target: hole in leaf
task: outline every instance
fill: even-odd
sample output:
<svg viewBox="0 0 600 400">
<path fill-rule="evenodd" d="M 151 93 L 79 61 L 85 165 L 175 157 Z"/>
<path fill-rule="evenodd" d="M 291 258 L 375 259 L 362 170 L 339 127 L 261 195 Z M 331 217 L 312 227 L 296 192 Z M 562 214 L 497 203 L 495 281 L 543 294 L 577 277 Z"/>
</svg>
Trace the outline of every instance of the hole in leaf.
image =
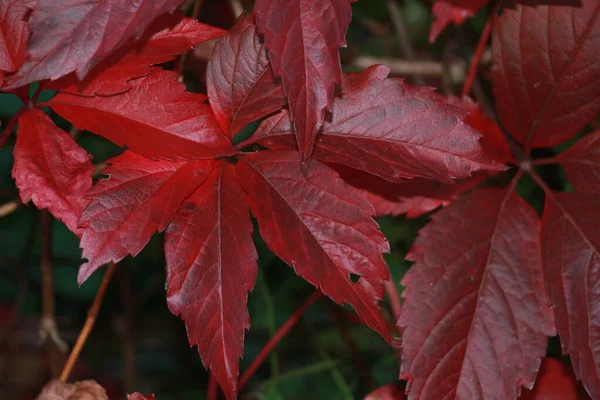
<svg viewBox="0 0 600 400">
<path fill-rule="evenodd" d="M 358 283 L 361 278 L 361 275 L 352 273 L 349 276 L 349 280 L 353 283 Z"/>
</svg>

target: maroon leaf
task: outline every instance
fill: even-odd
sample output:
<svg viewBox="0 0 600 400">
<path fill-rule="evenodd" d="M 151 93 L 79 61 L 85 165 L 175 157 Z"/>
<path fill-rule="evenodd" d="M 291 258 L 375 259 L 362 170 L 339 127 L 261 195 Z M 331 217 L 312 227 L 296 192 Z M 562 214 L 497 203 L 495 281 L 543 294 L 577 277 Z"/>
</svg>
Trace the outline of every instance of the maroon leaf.
<svg viewBox="0 0 600 400">
<path fill-rule="evenodd" d="M 326 111 L 330 108 L 334 93 L 335 85 L 341 82 L 342 76 L 338 48 L 346 45 L 344 36 L 351 19 L 352 14 L 349 0 L 321 0 L 316 2 L 309 0 L 257 0 L 255 6 L 257 23 L 267 45 L 274 73 L 282 78 L 290 109 L 299 148 L 304 162 L 310 158 L 318 130 L 324 119 Z"/>
<path fill-rule="evenodd" d="M 433 43 L 445 28 L 452 23 L 458 25 L 462 24 L 464 20 L 475 15 L 479 9 L 485 6 L 490 0 L 437 0 L 434 4 L 432 10 L 435 20 L 431 26 L 429 36 L 429 42 Z"/>
<path fill-rule="evenodd" d="M 406 397 L 402 388 L 399 383 L 395 383 L 386 385 L 370 393 L 364 397 L 364 400 L 405 400 Z"/>
<path fill-rule="evenodd" d="M 482 189 L 465 196 L 433 216 L 433 220 L 421 232 L 407 258 L 416 262 L 404 277 L 402 283 L 406 288 L 402 295 L 406 298 L 398 324 L 404 328 L 401 377 L 409 380 L 408 397 L 432 400 L 452 398 L 485 399 L 492 398 L 515 399 L 519 393 L 521 386 L 531 388 L 546 348 L 545 335 L 554 334 L 552 311 L 547 305 L 540 258 L 539 219 L 533 209 L 511 189 Z"/>
<path fill-rule="evenodd" d="M 600 296 L 597 291 L 600 284 L 600 217 L 598 211 L 600 200 L 599 195 L 572 193 L 547 193 L 542 228 L 542 251 L 547 284 L 551 301 L 555 308 L 555 314 L 563 352 L 570 354 L 576 376 L 583 381 L 586 388 L 593 398 L 600 398 L 600 378 L 598 371 L 600 364 L 599 326 L 600 316 Z"/>
<path fill-rule="evenodd" d="M 50 79 L 55 80 L 73 71 L 82 79 L 92 67 L 133 36 L 139 37 L 147 26 L 157 17 L 176 8 L 183 0 L 38 0 L 29 20 L 29 28 L 31 36 L 28 48 L 28 58 L 19 71 L 7 86 L 14 88 L 39 80 Z"/>
<path fill-rule="evenodd" d="M 257 274 L 257 255 L 251 236 L 253 229 L 244 192 L 237 182 L 233 165 L 224 163 L 219 167 L 215 167 L 211 175 L 184 203 L 167 229 L 165 248 L 167 264 L 167 300 L 170 311 L 185 320 L 190 344 L 197 344 L 204 365 L 211 368 L 228 399 L 236 398 L 239 369 L 239 359 L 243 354 L 244 331 L 250 327 L 250 319 L 246 306 L 247 294 L 254 286 Z"/>
<path fill-rule="evenodd" d="M 77 128 L 89 130 L 103 136 L 119 145 L 126 146 L 132 150 L 148 157 L 161 157 L 166 159 L 197 158 L 212 158 L 236 153 L 229 140 L 222 132 L 209 106 L 204 103 L 206 96 L 185 92 L 185 86 L 176 81 L 176 73 L 168 71 L 156 70 L 152 74 L 136 80 L 132 89 L 124 93 L 108 97 L 86 97 L 70 94 L 59 94 L 48 103 L 59 114 L 74 124 Z"/>
<path fill-rule="evenodd" d="M 164 230 L 182 203 L 206 178 L 213 166 L 213 161 L 198 160 L 189 162 L 179 161 L 152 160 L 129 151 L 109 161 L 110 166 L 104 171 L 110 178 L 99 181 L 89 193 L 91 200 L 80 219 L 80 225 L 83 229 L 81 244 L 83 256 L 89 261 L 81 266 L 77 282 L 82 283 L 96 270 L 109 261 L 117 262 L 129 255 L 137 255 L 155 232 Z"/>
<path fill-rule="evenodd" d="M 238 180 L 248 195 L 250 206 L 259 223 L 261 235 L 269 247 L 301 276 L 339 304 L 347 303 L 352 305 L 364 322 L 387 339 L 390 335 L 377 305 L 383 294 L 382 280 L 389 280 L 389 274 L 381 253 L 389 251 L 389 245 L 376 224 L 371 218 L 374 214 L 371 205 L 343 182 L 332 169 L 314 160 L 307 172 L 302 169 L 299 156 L 293 151 L 266 151 L 243 157 L 237 165 Z"/>
<path fill-rule="evenodd" d="M 532 147 L 554 146 L 571 138 L 600 113 L 600 58 L 597 53 L 600 46 L 600 3 L 596 0 L 581 0 L 582 7 L 546 6 L 529 7 L 517 6 L 513 9 L 507 9 L 494 21 L 492 37 L 493 41 L 493 78 L 495 89 L 497 111 L 503 124 L 513 136 L 525 145 L 527 151 Z"/>
<path fill-rule="evenodd" d="M 600 129 L 584 137 L 567 150 L 556 157 L 556 161 L 560 163 L 564 168 L 570 182 L 577 191 L 600 194 Z"/>
<path fill-rule="evenodd" d="M 525 390 L 519 400 L 585 400 L 589 398 L 579 388 L 577 382 L 570 367 L 555 359 L 551 358 L 544 358 L 534 387 L 532 391 Z"/>
<path fill-rule="evenodd" d="M 83 149 L 65 132 L 58 128 L 46 114 L 39 110 L 32 109 L 25 112 L 19 119 L 18 132 L 16 144 L 14 151 L 14 163 L 12 175 L 20 192 L 21 199 L 25 204 L 31 199 L 38 209 L 47 209 L 58 219 L 64 222 L 71 231 L 80 236 L 81 232 L 77 227 L 77 221 L 89 201 L 83 197 L 92 186 L 92 175 L 94 170 L 91 160 L 91 156 Z"/>
<path fill-rule="evenodd" d="M 130 80 L 144 76 L 153 71 L 152 65 L 163 63 L 173 60 L 176 55 L 187 53 L 195 45 L 226 34 L 225 30 L 204 24 L 190 18 L 182 18 L 181 12 L 166 14 L 153 22 L 146 30 L 141 38 L 137 41 L 132 38 L 121 48 L 94 67 L 80 83 L 75 74 L 70 74 L 54 82 L 50 82 L 44 88 L 89 96 L 98 95 L 106 96 L 124 92 L 131 88 Z"/>
<path fill-rule="evenodd" d="M 479 134 L 462 122 L 465 113 L 455 108 L 434 99 L 430 88 L 405 84 L 401 79 L 385 79 L 390 70 L 382 66 L 374 66 L 359 74 L 345 74 L 341 96 L 334 100 L 331 120 L 324 123 L 316 145 L 314 157 L 327 162 L 341 163 L 356 169 L 360 169 L 388 180 L 401 182 L 407 178 L 422 177 L 452 183 L 452 178 L 468 178 L 474 171 L 487 169 L 500 170 L 505 167 L 486 159 L 478 142 Z M 262 123 L 253 138 L 270 148 L 291 148 L 293 129 L 288 111 L 283 111 Z"/>
<path fill-rule="evenodd" d="M 237 133 L 247 124 L 282 108 L 285 102 L 282 86 L 275 83 L 274 76 L 269 64 L 266 50 L 259 38 L 253 16 L 242 15 L 227 36 L 218 41 L 215 47 L 213 57 L 209 60 L 207 68 L 207 89 L 211 105 L 221 127 L 231 137 Z"/>
<path fill-rule="evenodd" d="M 13 72 L 19 70 L 25 59 L 25 50 L 28 34 L 27 27 L 27 23 L 25 19 L 28 9 L 24 4 L 22 0 L 4 0 L 0 2 L 0 71 L 7 72 Z"/>
</svg>

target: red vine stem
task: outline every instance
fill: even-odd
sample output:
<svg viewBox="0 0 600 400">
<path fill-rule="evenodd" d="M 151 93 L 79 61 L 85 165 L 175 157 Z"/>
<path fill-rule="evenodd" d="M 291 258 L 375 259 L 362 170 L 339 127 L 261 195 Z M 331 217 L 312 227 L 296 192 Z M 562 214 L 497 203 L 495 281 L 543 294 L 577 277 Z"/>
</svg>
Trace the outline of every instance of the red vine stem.
<svg viewBox="0 0 600 400">
<path fill-rule="evenodd" d="M 492 26 L 493 16 L 495 13 L 495 9 L 488 17 L 486 24 L 480 37 L 474 54 L 471 60 L 470 66 L 462 89 L 461 96 L 462 97 L 466 96 L 470 93 L 472 85 L 480 63 L 481 57 L 484 51 L 490 35 Z"/>
<path fill-rule="evenodd" d="M 70 374 L 93 327 L 101 305 L 111 279 L 115 271 L 117 264 L 111 262 L 109 265 L 92 305 L 88 311 L 88 315 L 85 323 L 80 333 L 76 343 L 64 367 L 60 376 L 60 380 L 64 382 L 68 380 Z"/>
<path fill-rule="evenodd" d="M 209 372 L 209 378 L 207 396 L 207 400 L 218 400 L 219 396 L 219 387 L 217 383 L 216 379 L 213 373 Z"/>
<path fill-rule="evenodd" d="M 9 137 L 14 127 L 17 123 L 18 120 L 23 113 L 29 109 L 29 107 L 25 106 L 23 106 L 13 117 L 8 123 L 0 136 L 0 149 L 1 149 Z"/>
<path fill-rule="evenodd" d="M 319 290 L 315 290 L 296 311 L 275 333 L 254 359 L 249 367 L 242 375 L 238 383 L 238 393 L 256 371 L 269 354 L 285 336 L 290 330 L 300 319 L 309 307 L 321 296 L 321 292 Z"/>
<path fill-rule="evenodd" d="M 560 161 L 553 157 L 554 158 L 543 158 L 532 160 L 531 163 L 532 166 L 540 166 L 558 164 L 560 163 Z"/>
<path fill-rule="evenodd" d="M 395 320 L 394 323 L 398 320 L 401 312 L 402 306 L 399 293 L 398 294 L 397 288 L 394 282 L 390 280 L 391 281 L 384 281 L 384 288 L 388 297 L 391 309 Z"/>
</svg>

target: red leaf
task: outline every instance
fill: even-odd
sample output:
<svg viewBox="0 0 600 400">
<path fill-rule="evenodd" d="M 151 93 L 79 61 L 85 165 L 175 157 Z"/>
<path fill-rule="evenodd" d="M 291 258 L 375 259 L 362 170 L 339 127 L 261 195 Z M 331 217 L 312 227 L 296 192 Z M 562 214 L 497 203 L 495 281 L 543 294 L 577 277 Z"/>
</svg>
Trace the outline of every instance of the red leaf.
<svg viewBox="0 0 600 400">
<path fill-rule="evenodd" d="M 518 6 L 514 9 L 506 9 L 494 22 L 492 37 L 493 41 L 493 78 L 495 89 L 497 111 L 503 124 L 514 137 L 525 145 L 527 151 L 532 147 L 545 147 L 557 145 L 571 138 L 600 113 L 600 59 L 598 51 L 600 47 L 600 3 L 596 0 L 581 0 L 582 7 L 540 6 L 534 7 Z"/>
<path fill-rule="evenodd" d="M 235 152 L 229 140 L 220 129 L 209 106 L 204 103 L 206 96 L 185 92 L 185 86 L 176 81 L 176 72 L 156 70 L 152 74 L 136 80 L 132 89 L 124 93 L 109 97 L 86 97 L 69 94 L 59 94 L 48 103 L 59 114 L 70 121 L 79 129 L 87 129 L 103 136 L 119 145 L 128 147 L 132 150 L 148 157 L 161 157 L 166 159 L 197 158 L 210 158 L 234 154 Z"/>
<path fill-rule="evenodd" d="M 405 400 L 406 397 L 402 388 L 399 383 L 395 383 L 386 385 L 372 392 L 365 396 L 364 400 Z"/>
<path fill-rule="evenodd" d="M 83 381 L 71 383 L 67 383 L 57 380 L 52 380 L 46 384 L 36 400 L 109 400 L 106 390 L 96 382 L 92 380 Z"/>
<path fill-rule="evenodd" d="M 173 60 L 176 55 L 187 53 L 195 45 L 226 34 L 225 30 L 204 24 L 190 18 L 183 18 L 183 13 L 178 12 L 171 14 L 166 14 L 154 21 L 146 30 L 138 42 L 132 38 L 117 51 L 105 59 L 93 68 L 80 83 L 74 73 L 46 85 L 44 88 L 88 96 L 99 95 L 106 96 L 124 92 L 131 88 L 130 80 L 149 74 L 153 71 L 152 65 L 164 63 Z"/>
<path fill-rule="evenodd" d="M 341 82 L 342 76 L 338 48 L 346 45 L 344 36 L 351 19 L 352 13 L 349 0 L 257 0 L 255 6 L 257 23 L 267 45 L 274 73 L 282 78 L 289 104 L 302 161 L 306 161 L 311 157 L 317 133 L 332 102 L 335 86 Z"/>
<path fill-rule="evenodd" d="M 135 392 L 135 393 L 128 395 L 127 400 L 155 400 L 155 394 L 143 395 L 138 392 Z"/>
<path fill-rule="evenodd" d="M 57 127 L 47 115 L 40 110 L 32 109 L 25 112 L 18 121 L 18 131 L 16 145 L 14 151 L 14 163 L 12 175 L 20 192 L 21 199 L 25 204 L 31 199 L 38 209 L 47 209 L 58 219 L 64 222 L 68 228 L 79 236 L 81 232 L 77 227 L 77 220 L 88 203 L 84 197 L 86 193 L 92 186 L 92 175 L 94 170 L 91 160 L 91 156 L 83 149 L 65 132 Z"/>
<path fill-rule="evenodd" d="M 577 142 L 566 151 L 555 158 L 564 168 L 570 182 L 577 191 L 583 192 L 596 193 L 600 194 L 600 129 L 586 136 Z"/>
<path fill-rule="evenodd" d="M 204 181 L 211 170 L 214 162 L 201 160 L 188 162 L 178 161 L 152 160 L 128 151 L 109 161 L 110 166 L 104 170 L 110 179 L 100 180 L 88 194 L 92 199 L 80 218 L 80 225 L 84 229 L 81 241 L 83 256 L 89 261 L 82 265 L 79 272 L 78 281 L 81 285 L 95 270 L 110 261 L 118 262 L 128 255 L 137 255 L 155 232 L 164 230 L 184 200 Z"/>
<path fill-rule="evenodd" d="M 275 83 L 273 73 L 270 67 L 265 47 L 260 41 L 253 17 L 242 14 L 227 36 L 217 42 L 213 56 L 208 62 L 207 71 L 207 90 L 213 110 L 222 129 L 232 137 L 246 125 L 251 122 L 280 109 L 285 105 L 285 101 L 282 86 Z"/>
<path fill-rule="evenodd" d="M 238 180 L 248 195 L 251 209 L 259 223 L 261 235 L 269 247 L 301 276 L 339 304 L 350 303 L 367 325 L 388 339 L 389 333 L 378 304 L 383 294 L 382 280 L 389 280 L 389 274 L 381 253 L 389 251 L 389 245 L 372 219 L 373 211 L 371 205 L 352 190 L 328 167 L 314 160 L 308 171 L 302 170 L 299 157 L 295 151 L 264 151 L 241 158 L 237 166 Z M 354 275 L 361 276 L 356 284 L 352 280 Z"/>
<path fill-rule="evenodd" d="M 475 15 L 479 9 L 485 6 L 490 0 L 437 0 L 434 4 L 432 10 L 435 20 L 430 29 L 429 38 L 429 42 L 433 43 L 445 28 L 452 23 L 458 25 L 462 24 L 464 20 Z"/>
<path fill-rule="evenodd" d="M 184 203 L 167 229 L 165 247 L 167 266 L 167 299 L 169 308 L 174 315 L 181 315 L 185 322 L 190 343 L 198 345 L 200 354 L 205 366 L 211 369 L 229 399 L 236 398 L 239 369 L 239 359 L 243 354 L 244 331 L 250 327 L 250 319 L 246 306 L 247 294 L 254 286 L 257 274 L 257 255 L 251 235 L 253 228 L 244 192 L 237 182 L 233 165 L 224 163 L 219 167 L 214 168 L 211 175 Z"/>
<path fill-rule="evenodd" d="M 546 198 L 542 228 L 542 249 L 547 284 L 551 301 L 555 308 L 556 320 L 564 354 L 570 354 L 576 376 L 583 381 L 586 388 L 593 398 L 600 398 L 600 379 L 598 372 L 600 349 L 598 342 L 600 314 L 600 296 L 597 291 L 600 284 L 600 217 L 597 210 L 600 200 L 598 195 L 574 193 L 549 193 Z"/>
<path fill-rule="evenodd" d="M 478 141 L 479 134 L 462 122 L 464 115 L 460 110 L 442 103 L 433 98 L 431 88 L 405 84 L 401 79 L 385 79 L 390 69 L 382 66 L 374 66 L 359 74 L 345 74 L 341 96 L 334 100 L 331 120 L 324 123 L 316 145 L 314 157 L 323 161 L 339 163 L 374 174 L 391 181 L 402 181 L 407 178 L 422 177 L 452 183 L 452 178 L 468 178 L 474 171 L 486 169 L 500 170 L 505 167 L 488 160 L 484 155 Z M 293 128 L 287 111 L 283 111 L 263 122 L 257 131 L 254 139 L 271 148 L 290 148 L 292 141 Z"/>
<path fill-rule="evenodd" d="M 544 358 L 542 362 L 536 383 L 532 391 L 525 390 L 519 400 L 583 400 L 588 398 L 579 389 L 577 382 L 570 368 L 558 360 L 550 358 Z"/>
<path fill-rule="evenodd" d="M 540 258 L 539 221 L 535 211 L 511 189 L 482 189 L 465 196 L 434 215 L 432 222 L 421 231 L 407 259 L 417 261 L 403 278 L 405 300 L 398 324 L 404 328 L 401 377 L 409 380 L 408 397 L 432 400 L 449 398 L 482 399 L 494 398 L 515 399 L 522 386 L 531 388 L 546 348 L 545 335 L 554 333 L 552 310 L 547 306 Z"/>
<path fill-rule="evenodd" d="M 29 30 L 32 32 L 28 48 L 28 58 L 9 85 L 12 89 L 39 80 L 50 79 L 55 80 L 71 72 L 75 71 L 79 79 L 83 78 L 92 67 L 133 36 L 139 37 L 147 26 L 157 17 L 176 8 L 183 0 L 65 0 L 61 1 L 49 0 L 37 0 L 37 4 L 29 20 Z"/>
<path fill-rule="evenodd" d="M 25 49 L 28 37 L 27 24 L 25 19 L 28 9 L 23 3 L 23 0 L 4 0 L 0 2 L 0 71 L 9 72 L 17 71 L 23 63 L 25 58 Z"/>
</svg>

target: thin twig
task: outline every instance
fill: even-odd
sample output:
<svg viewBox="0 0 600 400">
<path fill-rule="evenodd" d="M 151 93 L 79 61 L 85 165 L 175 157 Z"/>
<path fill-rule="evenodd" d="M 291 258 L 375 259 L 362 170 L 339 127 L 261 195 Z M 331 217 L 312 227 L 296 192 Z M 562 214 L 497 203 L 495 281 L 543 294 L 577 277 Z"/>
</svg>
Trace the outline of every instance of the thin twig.
<svg viewBox="0 0 600 400">
<path fill-rule="evenodd" d="M 353 66 L 362 70 L 376 64 L 382 64 L 389 68 L 394 75 L 405 76 L 414 76 L 418 75 L 423 77 L 436 78 L 441 77 L 444 72 L 444 66 L 441 62 L 428 60 L 411 60 L 394 58 L 365 56 L 357 56 L 353 61 Z M 462 61 L 449 65 L 449 77 L 453 83 L 462 83 L 465 76 L 465 63 Z"/>
<path fill-rule="evenodd" d="M 475 76 L 479 67 L 481 60 L 483 54 L 488 40 L 491 32 L 493 16 L 493 12 L 488 18 L 486 24 L 480 37 L 474 54 L 471 60 L 470 66 L 462 89 L 461 96 L 467 96 L 470 92 L 472 83 Z"/>
<path fill-rule="evenodd" d="M 400 315 L 402 307 L 402 303 L 396 286 L 393 281 L 384 281 L 384 288 L 387 295 L 391 310 L 396 323 Z"/>
<path fill-rule="evenodd" d="M 101 305 L 111 279 L 115 271 L 117 264 L 111 262 L 109 265 L 101 284 L 98 290 L 92 305 L 88 311 L 88 316 L 76 342 L 60 376 L 60 380 L 64 382 L 68 380 L 70 374 L 93 327 Z"/>
<path fill-rule="evenodd" d="M 181 83 L 183 83 L 185 76 L 185 71 L 186 65 L 189 59 L 190 53 L 187 53 L 182 55 L 179 59 L 178 68 L 178 78 L 177 80 Z M 195 0 L 193 9 L 190 18 L 197 20 L 200 14 L 200 11 L 202 6 L 203 0 Z"/>
<path fill-rule="evenodd" d="M 53 276 L 52 263 L 52 215 L 46 210 L 41 210 L 41 217 L 42 228 L 41 249 L 42 294 L 42 317 L 40 323 L 39 334 L 41 339 L 47 342 L 47 348 L 50 366 L 51 376 L 56 377 L 60 372 L 58 351 L 64 352 L 68 352 L 68 346 L 59 335 L 55 318 L 55 306 Z"/>
<path fill-rule="evenodd" d="M 11 214 L 23 206 L 23 203 L 18 198 L 10 201 L 1 205 L 0 206 L 0 218 L 6 217 L 7 216 Z"/>
<path fill-rule="evenodd" d="M 296 311 L 278 330 L 271 338 L 254 359 L 249 367 L 242 375 L 238 383 L 238 392 L 241 390 L 272 350 L 285 336 L 294 325 L 299 321 L 302 316 L 310 306 L 313 303 L 321 296 L 321 292 L 319 290 L 315 290 Z"/>
<path fill-rule="evenodd" d="M 388 0 L 387 5 L 391 21 L 393 25 L 402 55 L 409 60 L 415 60 L 415 54 L 410 41 L 410 37 L 406 25 L 403 13 L 395 0 Z M 422 84 L 423 80 L 420 74 L 414 74 L 414 81 L 418 84 Z"/>
<path fill-rule="evenodd" d="M 240 0 L 230 0 L 230 5 L 235 17 L 236 18 L 244 12 L 244 7 L 241 3 Z"/>
</svg>

